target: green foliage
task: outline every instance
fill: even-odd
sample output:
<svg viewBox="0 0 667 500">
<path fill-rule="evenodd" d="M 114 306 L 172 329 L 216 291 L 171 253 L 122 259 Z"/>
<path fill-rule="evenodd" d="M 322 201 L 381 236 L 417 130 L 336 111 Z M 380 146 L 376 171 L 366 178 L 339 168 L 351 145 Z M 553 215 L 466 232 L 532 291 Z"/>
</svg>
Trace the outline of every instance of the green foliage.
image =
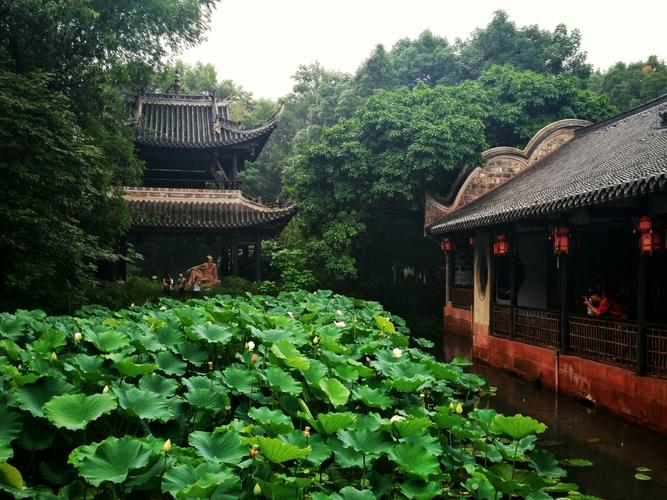
<svg viewBox="0 0 667 500">
<path fill-rule="evenodd" d="M 0 337 L 13 343 L 0 344 L 0 491 L 40 498 L 75 491 L 78 495 L 155 497 L 163 493 L 179 498 L 253 498 L 256 484 L 267 498 L 380 498 L 388 494 L 410 498 L 428 498 L 444 493 L 455 498 L 477 489 L 489 499 L 503 494 L 528 498 L 547 498 L 547 491 L 569 491 L 577 486 L 559 482 L 566 474 L 552 454 L 535 448 L 536 434 L 545 426 L 526 416 L 505 417 L 490 409 L 458 414 L 449 407 L 455 402 L 469 408 L 487 385 L 481 378 L 465 373 L 461 361 L 447 365 L 408 345 L 408 332 L 402 320 L 383 311 L 380 305 L 320 291 L 312 293 L 300 291 L 271 296 L 218 297 L 180 302 L 163 298 L 158 307 L 134 307 L 113 312 L 91 306 L 80 317 L 48 316 L 38 311 L 0 314 Z M 398 386 L 402 382 L 428 383 L 421 397 Z M 167 355 L 171 359 L 167 367 L 152 362 Z M 36 469 L 30 463 L 48 464 Z"/>
</svg>

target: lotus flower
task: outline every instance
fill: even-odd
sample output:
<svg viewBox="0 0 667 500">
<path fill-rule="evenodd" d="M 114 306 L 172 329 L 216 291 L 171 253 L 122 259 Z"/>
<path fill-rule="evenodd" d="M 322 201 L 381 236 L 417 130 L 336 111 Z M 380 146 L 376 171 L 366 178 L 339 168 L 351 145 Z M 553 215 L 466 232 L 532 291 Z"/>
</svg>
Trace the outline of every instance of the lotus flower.
<svg viewBox="0 0 667 500">
<path fill-rule="evenodd" d="M 245 349 L 249 351 L 253 351 L 255 349 L 256 345 L 253 341 L 250 341 L 245 344 Z"/>
<path fill-rule="evenodd" d="M 304 429 L 303 434 L 305 438 L 309 438 L 311 434 L 310 433 L 310 427 L 306 426 Z"/>
<path fill-rule="evenodd" d="M 102 391 L 103 394 L 105 394 L 109 392 L 109 386 L 107 385 L 105 385 Z"/>
<path fill-rule="evenodd" d="M 395 415 L 391 417 L 390 422 L 392 424 L 400 421 L 404 421 L 405 419 L 406 418 L 400 415 Z"/>
<path fill-rule="evenodd" d="M 334 321 L 334 325 L 339 328 L 344 328 L 346 325 L 347 324 L 343 321 Z"/>
<path fill-rule="evenodd" d="M 336 315 L 340 316 L 341 314 L 342 316 L 342 311 L 339 309 L 336 310 Z"/>
<path fill-rule="evenodd" d="M 82 332 L 77 332 L 74 334 L 74 338 L 75 342 L 79 342 L 81 341 L 83 337 L 81 333 Z"/>
<path fill-rule="evenodd" d="M 294 313 L 292 311 L 288 311 L 287 314 L 291 319 L 294 319 L 295 317 Z"/>
<path fill-rule="evenodd" d="M 402 350 L 399 348 L 394 348 L 392 351 L 392 356 L 396 359 L 397 359 L 401 358 L 402 354 Z"/>
<path fill-rule="evenodd" d="M 160 311 L 166 311 L 167 309 L 167 307 L 166 306 L 162 306 L 158 309 L 160 309 Z"/>
</svg>

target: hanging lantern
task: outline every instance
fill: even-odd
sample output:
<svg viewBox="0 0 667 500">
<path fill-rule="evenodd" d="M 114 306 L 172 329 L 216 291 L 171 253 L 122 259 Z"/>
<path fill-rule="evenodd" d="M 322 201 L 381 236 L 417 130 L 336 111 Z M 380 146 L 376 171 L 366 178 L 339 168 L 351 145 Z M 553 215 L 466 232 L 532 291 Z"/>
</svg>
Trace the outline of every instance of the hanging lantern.
<svg viewBox="0 0 667 500">
<path fill-rule="evenodd" d="M 493 245 L 493 250 L 494 256 L 504 256 L 510 254 L 510 244 L 504 234 L 498 234 L 495 239 Z"/>
<path fill-rule="evenodd" d="M 443 238 L 442 242 L 441 243 L 441 249 L 446 252 L 454 250 L 454 243 L 448 238 Z"/>
<path fill-rule="evenodd" d="M 636 229 L 639 234 L 639 250 L 642 255 L 651 255 L 653 252 L 653 239 L 652 235 L 653 225 L 651 218 L 647 216 L 643 216 L 637 221 Z"/>
<path fill-rule="evenodd" d="M 474 247 L 476 242 L 475 236 L 474 235 L 469 237 L 468 242 L 471 247 Z"/>
<path fill-rule="evenodd" d="M 552 229 L 552 234 L 551 234 L 553 246 L 554 255 L 566 254 L 569 253 L 570 234 L 569 227 L 565 226 L 557 226 Z"/>
<path fill-rule="evenodd" d="M 652 251 L 653 253 L 660 252 L 662 249 L 662 237 L 660 231 L 657 231 L 657 230 L 652 232 Z"/>
</svg>

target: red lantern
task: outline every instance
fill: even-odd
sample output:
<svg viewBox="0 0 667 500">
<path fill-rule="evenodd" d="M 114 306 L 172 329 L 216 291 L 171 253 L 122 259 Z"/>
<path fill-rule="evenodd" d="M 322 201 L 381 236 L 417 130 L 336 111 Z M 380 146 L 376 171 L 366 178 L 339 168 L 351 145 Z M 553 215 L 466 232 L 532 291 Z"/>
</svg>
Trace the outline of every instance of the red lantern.
<svg viewBox="0 0 667 500">
<path fill-rule="evenodd" d="M 569 227 L 565 226 L 557 226 L 552 229 L 552 237 L 553 249 L 554 255 L 565 254 L 569 253 L 569 246 L 570 234 Z"/>
<path fill-rule="evenodd" d="M 448 251 L 452 251 L 454 248 L 454 243 L 448 238 L 443 238 L 442 242 L 441 243 L 441 249 L 446 252 Z"/>
<path fill-rule="evenodd" d="M 651 218 L 647 216 L 643 216 L 637 221 L 636 229 L 639 233 L 639 249 L 641 254 L 646 255 L 651 255 L 653 252 L 653 239 L 652 234 L 653 224 Z"/>
<path fill-rule="evenodd" d="M 509 254 L 510 250 L 510 244 L 504 234 L 498 234 L 495 239 L 493 246 L 493 252 L 495 256 L 504 256 Z"/>
<path fill-rule="evenodd" d="M 662 237 L 659 231 L 653 231 L 652 236 L 652 252 L 654 253 L 658 252 L 662 250 Z"/>
<path fill-rule="evenodd" d="M 475 236 L 470 236 L 468 240 L 469 245 L 473 247 L 475 246 L 476 241 Z"/>
</svg>

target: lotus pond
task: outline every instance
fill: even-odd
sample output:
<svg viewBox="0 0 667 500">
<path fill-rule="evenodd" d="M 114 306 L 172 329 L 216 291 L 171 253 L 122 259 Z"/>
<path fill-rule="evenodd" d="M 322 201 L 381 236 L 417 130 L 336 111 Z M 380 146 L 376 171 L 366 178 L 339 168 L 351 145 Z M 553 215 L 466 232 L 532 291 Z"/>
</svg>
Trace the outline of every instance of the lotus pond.
<svg viewBox="0 0 667 500">
<path fill-rule="evenodd" d="M 482 377 L 465 371 L 469 363 L 461 357 L 442 364 L 426 351 L 433 346 L 426 340 L 411 338 L 403 320 L 384 311 L 380 305 L 320 291 L 284 293 L 279 296 L 219 297 L 182 303 L 163 299 L 156 307 L 133 307 L 115 312 L 88 306 L 76 317 L 49 317 L 39 310 L 0 315 L 0 489 L 17 497 L 59 498 L 281 498 L 341 499 L 465 497 L 488 499 L 522 497 L 534 500 L 571 497 L 584 499 L 551 452 L 534 446 L 546 426 L 527 416 L 504 416 L 491 409 L 476 408 L 481 397 L 492 390 Z"/>
</svg>

